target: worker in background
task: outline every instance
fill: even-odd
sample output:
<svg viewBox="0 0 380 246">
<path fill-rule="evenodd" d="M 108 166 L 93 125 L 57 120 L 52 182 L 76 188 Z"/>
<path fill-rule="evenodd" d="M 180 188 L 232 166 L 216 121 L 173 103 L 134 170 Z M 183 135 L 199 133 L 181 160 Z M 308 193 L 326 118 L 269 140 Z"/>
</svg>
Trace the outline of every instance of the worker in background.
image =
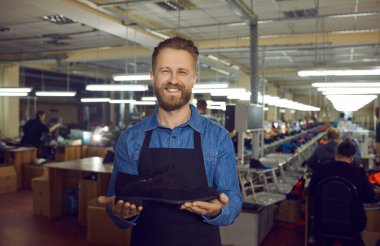
<svg viewBox="0 0 380 246">
<path fill-rule="evenodd" d="M 340 128 L 344 127 L 346 121 L 345 116 L 346 115 L 342 112 L 341 111 L 339 118 L 337 119 L 333 122 L 333 126 L 336 128 Z"/>
<path fill-rule="evenodd" d="M 189 103 L 193 87 L 198 79 L 197 60 L 199 53 L 192 41 L 177 37 L 173 37 L 162 42 L 153 50 L 151 80 L 157 100 L 157 105 L 152 115 L 145 118 L 137 124 L 129 128 L 121 134 L 117 143 L 114 166 L 107 197 L 102 196 L 97 199 L 102 204 L 107 205 L 107 212 L 116 225 L 123 229 L 133 226 L 131 245 L 143 246 L 158 245 L 221 246 L 219 226 L 232 224 L 240 212 L 242 204 L 242 198 L 239 188 L 233 144 L 227 130 L 220 126 L 201 116 L 196 108 Z M 115 205 L 115 183 L 118 172 L 122 172 L 134 175 L 147 175 L 147 173 L 154 173 L 167 164 L 174 165 L 175 176 L 181 179 L 185 187 L 196 187 L 200 185 L 216 189 L 220 194 L 218 198 L 208 201 L 198 201 L 186 202 L 178 206 L 157 202 L 150 201 L 142 206 L 137 206 L 127 201 L 119 200 Z M 197 177 L 191 179 L 187 177 Z"/>
<path fill-rule="evenodd" d="M 204 99 L 198 99 L 197 102 L 197 108 L 199 113 L 203 116 L 210 119 L 211 120 L 215 122 L 218 122 L 216 118 L 211 115 L 207 113 L 207 101 Z"/>
<path fill-rule="evenodd" d="M 36 114 L 34 119 L 30 120 L 24 125 L 23 130 L 23 136 L 21 141 L 21 145 L 26 146 L 32 146 L 38 148 L 43 144 L 44 144 L 43 138 L 44 134 L 52 133 L 53 132 L 62 125 L 59 123 L 54 124 L 54 125 L 49 128 L 45 125 L 46 118 L 46 114 L 42 111 L 38 111 Z"/>
<path fill-rule="evenodd" d="M 351 164 L 355 158 L 356 146 L 350 141 L 346 140 L 339 144 L 337 148 L 335 161 L 331 162 L 327 165 L 321 165 L 316 167 L 313 173 L 308 190 L 311 197 L 315 197 L 318 191 L 318 184 L 323 180 L 330 177 L 339 177 L 344 179 L 355 186 L 359 196 L 359 200 L 358 209 L 355 215 L 358 219 L 358 227 L 360 231 L 364 230 L 367 220 L 362 203 L 371 203 L 375 202 L 375 193 L 363 168 L 359 168 L 355 167 Z M 357 242 L 349 245 L 364 245 L 364 244 L 359 237 Z M 316 204 L 312 207 L 321 206 L 320 204 Z M 340 228 L 334 228 L 338 230 Z"/>
<path fill-rule="evenodd" d="M 337 145 L 338 147 L 339 139 L 339 131 L 335 128 L 329 128 L 327 132 L 327 143 L 322 145 L 319 145 L 310 157 L 307 162 L 308 167 L 313 171 L 314 170 L 316 166 L 323 165 L 335 160 L 335 156 Z"/>
</svg>

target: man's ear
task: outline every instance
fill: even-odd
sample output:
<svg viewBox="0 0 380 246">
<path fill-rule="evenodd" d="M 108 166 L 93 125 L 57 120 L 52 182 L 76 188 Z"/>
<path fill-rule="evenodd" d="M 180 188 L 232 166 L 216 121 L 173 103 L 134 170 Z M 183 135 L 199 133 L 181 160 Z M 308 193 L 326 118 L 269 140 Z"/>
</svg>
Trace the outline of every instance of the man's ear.
<svg viewBox="0 0 380 246">
<path fill-rule="evenodd" d="M 199 72 L 196 72 L 194 76 L 194 80 L 193 87 L 194 87 L 198 80 L 199 76 Z"/>
<path fill-rule="evenodd" d="M 150 78 L 150 82 L 152 85 L 153 87 L 154 85 L 154 81 L 155 83 L 154 78 L 154 76 L 152 71 L 149 71 Z"/>
</svg>

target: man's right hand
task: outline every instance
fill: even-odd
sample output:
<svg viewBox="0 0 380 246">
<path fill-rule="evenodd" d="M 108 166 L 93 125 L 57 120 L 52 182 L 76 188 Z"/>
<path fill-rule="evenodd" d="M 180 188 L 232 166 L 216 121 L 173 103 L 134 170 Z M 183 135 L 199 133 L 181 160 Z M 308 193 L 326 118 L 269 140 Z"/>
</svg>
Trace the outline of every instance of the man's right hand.
<svg viewBox="0 0 380 246">
<path fill-rule="evenodd" d="M 99 196 L 97 201 L 101 204 L 111 208 L 114 215 L 122 219 L 126 219 L 135 216 L 141 212 L 143 208 L 142 206 L 138 206 L 138 207 L 134 204 L 120 200 L 115 204 L 115 197 Z"/>
</svg>

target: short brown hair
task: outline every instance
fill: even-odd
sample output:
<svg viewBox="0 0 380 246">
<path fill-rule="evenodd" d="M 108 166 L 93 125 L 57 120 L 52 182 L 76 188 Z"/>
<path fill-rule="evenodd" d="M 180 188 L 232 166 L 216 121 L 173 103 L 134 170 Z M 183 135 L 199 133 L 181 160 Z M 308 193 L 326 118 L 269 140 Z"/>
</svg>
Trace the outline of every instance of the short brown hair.
<svg viewBox="0 0 380 246">
<path fill-rule="evenodd" d="M 355 155 L 356 151 L 356 147 L 355 146 L 350 139 L 346 139 L 348 140 L 344 140 L 343 142 L 338 145 L 337 150 L 337 154 L 343 156 L 347 157 L 351 157 L 351 156 Z"/>
<path fill-rule="evenodd" d="M 158 55 L 161 50 L 165 48 L 169 48 L 188 51 L 193 57 L 195 61 L 195 63 L 197 63 L 197 59 L 199 55 L 199 53 L 198 48 L 194 45 L 193 41 L 180 37 L 174 37 L 165 40 L 159 43 L 157 47 L 155 47 L 152 56 L 152 69 L 154 70 L 156 64 L 156 60 Z"/>
<path fill-rule="evenodd" d="M 205 99 L 198 99 L 196 104 L 198 109 L 202 109 L 206 110 L 207 108 L 207 103 Z"/>
<path fill-rule="evenodd" d="M 339 138 L 339 133 L 338 129 L 334 128 L 329 128 L 327 132 L 327 138 L 331 140 L 335 140 Z"/>
</svg>

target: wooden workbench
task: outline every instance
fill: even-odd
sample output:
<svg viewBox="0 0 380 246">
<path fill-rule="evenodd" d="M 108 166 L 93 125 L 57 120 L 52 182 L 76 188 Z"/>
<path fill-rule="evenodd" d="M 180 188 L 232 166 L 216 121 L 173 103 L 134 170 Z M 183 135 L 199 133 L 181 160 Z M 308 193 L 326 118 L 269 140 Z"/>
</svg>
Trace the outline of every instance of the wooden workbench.
<svg viewBox="0 0 380 246">
<path fill-rule="evenodd" d="M 17 148 L 9 149 L 4 150 L 4 162 L 7 164 L 12 164 L 15 166 L 17 177 L 17 188 L 19 189 L 23 188 L 23 167 L 25 164 L 29 164 L 33 162 L 37 157 L 37 148 L 31 147 L 21 147 Z"/>
<path fill-rule="evenodd" d="M 57 162 L 70 161 L 75 160 L 79 160 L 82 156 L 82 145 L 73 145 L 75 146 L 69 145 L 58 145 L 55 150 L 55 161 Z"/>
<path fill-rule="evenodd" d="M 98 157 L 91 157 L 78 160 L 47 164 L 43 166 L 48 167 L 49 191 L 49 218 L 52 219 L 61 216 L 67 210 L 65 207 L 67 191 L 71 188 L 76 190 L 78 195 L 78 212 L 79 222 L 82 224 L 86 224 L 86 209 L 88 201 L 100 195 L 105 195 L 107 191 L 112 171 L 112 164 L 102 164 L 103 159 Z"/>
</svg>

